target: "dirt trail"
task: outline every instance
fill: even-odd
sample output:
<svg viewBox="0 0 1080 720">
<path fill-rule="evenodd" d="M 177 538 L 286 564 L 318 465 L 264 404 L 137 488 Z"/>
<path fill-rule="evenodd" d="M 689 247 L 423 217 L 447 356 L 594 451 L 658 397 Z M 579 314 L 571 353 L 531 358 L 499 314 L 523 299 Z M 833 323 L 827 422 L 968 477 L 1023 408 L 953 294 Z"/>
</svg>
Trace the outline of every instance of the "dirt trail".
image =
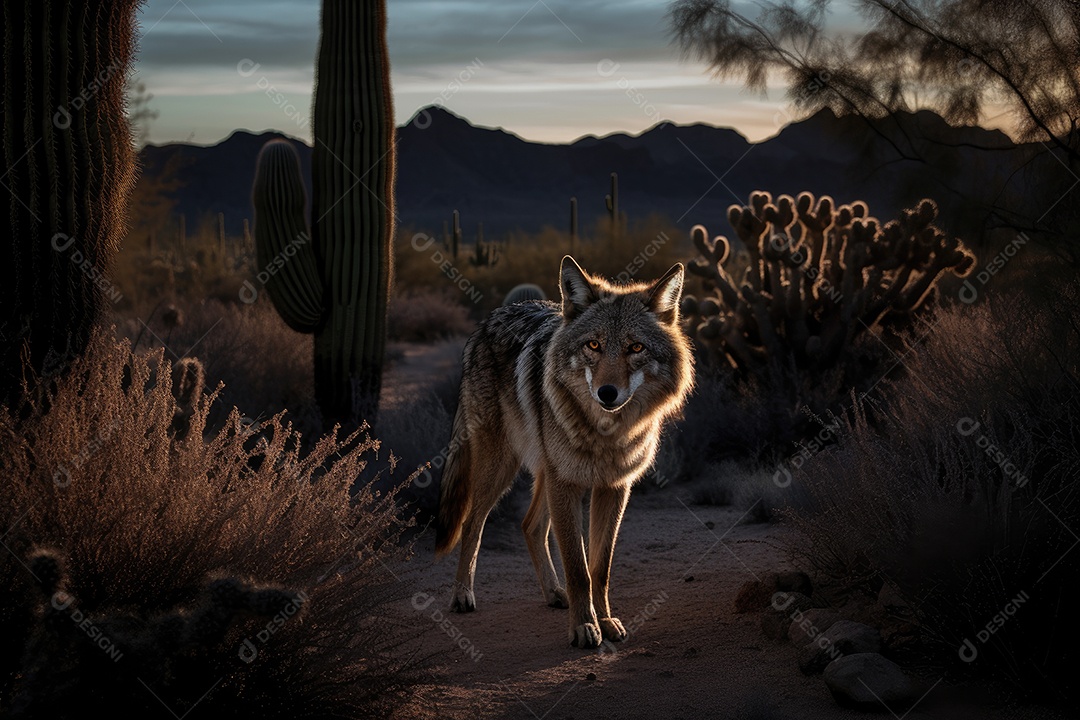
<svg viewBox="0 0 1080 720">
<path fill-rule="evenodd" d="M 435 562 L 431 533 L 420 537 L 409 583 L 415 584 L 414 611 L 431 628 L 424 634 L 422 653 L 440 653 L 432 684 L 416 687 L 413 702 L 400 714 L 400 718 L 525 718 L 563 720 L 574 718 L 691 718 L 774 719 L 863 718 L 866 714 L 837 707 L 820 676 L 805 677 L 799 672 L 792 644 L 768 640 L 761 632 L 759 614 L 736 615 L 731 609 L 739 587 L 754 576 L 790 567 L 780 543 L 790 531 L 777 525 L 741 525 L 742 514 L 730 508 L 690 505 L 685 490 L 670 486 L 631 498 L 615 552 L 611 596 L 613 609 L 632 633 L 623 644 L 582 651 L 567 645 L 567 611 L 545 606 L 519 526 L 523 510 L 520 499 L 488 522 L 480 552 L 476 580 L 477 612 L 461 615 L 448 612 L 457 553 Z M 986 718 L 1013 720 L 1057 717 L 1040 708 L 1010 709 L 990 704 L 986 688 L 957 689 L 942 683 L 908 713 L 898 708 L 896 715 L 907 720 Z M 425 363 L 429 354 L 419 350 L 400 362 L 388 379 L 424 376 L 407 370 L 408 364 Z M 446 348 L 436 345 L 429 357 L 444 359 Z M 939 678 L 926 677 L 927 688 Z"/>
</svg>

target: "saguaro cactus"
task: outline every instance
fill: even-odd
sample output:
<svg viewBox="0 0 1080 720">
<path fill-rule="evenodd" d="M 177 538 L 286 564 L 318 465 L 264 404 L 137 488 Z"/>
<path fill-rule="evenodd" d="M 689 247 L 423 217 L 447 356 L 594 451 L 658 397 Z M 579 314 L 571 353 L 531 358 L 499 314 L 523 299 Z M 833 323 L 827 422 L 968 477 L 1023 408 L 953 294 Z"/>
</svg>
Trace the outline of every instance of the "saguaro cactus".
<svg viewBox="0 0 1080 720">
<path fill-rule="evenodd" d="M 310 230 L 304 218 L 305 194 L 295 148 L 283 141 L 271 141 L 260 153 L 253 194 L 256 213 L 255 236 L 259 268 L 275 267 L 266 284 L 271 298 L 283 319 L 295 330 L 314 333 L 316 397 L 326 421 L 354 425 L 364 420 L 374 422 L 380 389 L 386 337 L 390 247 L 393 234 L 394 128 L 386 37 L 386 0 L 324 0 L 314 103 L 314 128 L 312 222 Z"/>
<path fill-rule="evenodd" d="M 612 172 L 610 176 L 611 185 L 611 189 L 609 194 L 605 196 L 605 202 L 610 218 L 610 231 L 611 237 L 613 244 L 618 235 L 619 217 L 619 204 L 618 177 L 617 173 Z"/>
<path fill-rule="evenodd" d="M 452 214 L 453 223 L 452 234 L 450 241 L 451 258 L 455 261 L 457 260 L 460 248 L 462 236 L 460 224 L 460 217 L 459 212 L 455 209 Z"/>
<path fill-rule="evenodd" d="M 578 216 L 577 197 L 570 197 L 570 220 L 569 229 L 571 249 L 571 254 L 573 254 L 576 249 L 576 244 L 578 233 Z"/>
<path fill-rule="evenodd" d="M 24 357 L 34 371 L 47 374 L 65 368 L 71 359 L 83 351 L 104 306 L 108 270 L 123 233 L 126 200 L 134 178 L 133 141 L 125 110 L 125 81 L 135 47 L 135 14 L 140 0 L 89 0 L 73 3 L 44 0 L 6 0 L 0 10 L 3 61 L 0 142 L 0 218 L 5 238 L 0 244 L 0 402 L 12 399 L 20 387 Z"/>
</svg>

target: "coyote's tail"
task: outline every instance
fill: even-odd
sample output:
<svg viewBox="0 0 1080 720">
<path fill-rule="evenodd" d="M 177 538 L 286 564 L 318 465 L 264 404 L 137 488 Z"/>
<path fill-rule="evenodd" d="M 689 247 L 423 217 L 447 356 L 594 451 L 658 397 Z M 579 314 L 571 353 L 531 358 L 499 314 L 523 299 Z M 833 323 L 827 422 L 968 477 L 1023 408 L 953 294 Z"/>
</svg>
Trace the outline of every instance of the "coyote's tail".
<svg viewBox="0 0 1080 720">
<path fill-rule="evenodd" d="M 441 557 L 453 549 L 460 539 L 463 522 L 471 506 L 471 444 L 465 418 L 466 413 L 463 402 L 459 406 L 454 419 L 452 437 L 449 451 L 441 482 L 436 520 L 436 555 Z"/>
</svg>

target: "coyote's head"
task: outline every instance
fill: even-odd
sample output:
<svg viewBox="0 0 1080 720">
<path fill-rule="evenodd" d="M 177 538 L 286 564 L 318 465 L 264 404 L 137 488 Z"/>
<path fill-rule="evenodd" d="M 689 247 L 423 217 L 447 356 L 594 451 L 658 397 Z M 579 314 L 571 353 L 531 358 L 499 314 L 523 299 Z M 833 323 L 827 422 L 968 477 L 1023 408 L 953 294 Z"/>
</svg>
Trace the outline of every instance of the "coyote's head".
<svg viewBox="0 0 1080 720">
<path fill-rule="evenodd" d="M 560 272 L 563 323 L 552 339 L 549 369 L 589 415 L 618 414 L 632 420 L 677 414 L 693 382 L 692 360 L 688 342 L 679 324 L 679 308 L 684 278 L 684 266 L 677 263 L 656 282 L 615 285 L 585 272 L 569 255 L 562 260 Z"/>
</svg>

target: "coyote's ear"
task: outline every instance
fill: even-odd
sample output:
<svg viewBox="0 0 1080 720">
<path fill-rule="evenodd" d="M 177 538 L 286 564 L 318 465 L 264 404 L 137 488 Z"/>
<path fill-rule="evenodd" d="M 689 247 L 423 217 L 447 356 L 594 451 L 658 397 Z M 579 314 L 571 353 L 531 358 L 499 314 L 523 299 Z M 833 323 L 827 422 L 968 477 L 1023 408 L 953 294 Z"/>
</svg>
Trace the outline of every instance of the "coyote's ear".
<svg viewBox="0 0 1080 720">
<path fill-rule="evenodd" d="M 684 282 L 684 267 L 681 263 L 677 263 L 649 289 L 648 304 L 651 311 L 655 313 L 661 321 L 671 324 L 677 323 L 679 306 Z"/>
<path fill-rule="evenodd" d="M 583 312 L 591 304 L 597 300 L 596 290 L 590 278 L 571 256 L 567 255 L 562 259 L 560 271 L 560 288 L 562 300 L 562 310 L 564 318 L 568 320 Z"/>
</svg>

